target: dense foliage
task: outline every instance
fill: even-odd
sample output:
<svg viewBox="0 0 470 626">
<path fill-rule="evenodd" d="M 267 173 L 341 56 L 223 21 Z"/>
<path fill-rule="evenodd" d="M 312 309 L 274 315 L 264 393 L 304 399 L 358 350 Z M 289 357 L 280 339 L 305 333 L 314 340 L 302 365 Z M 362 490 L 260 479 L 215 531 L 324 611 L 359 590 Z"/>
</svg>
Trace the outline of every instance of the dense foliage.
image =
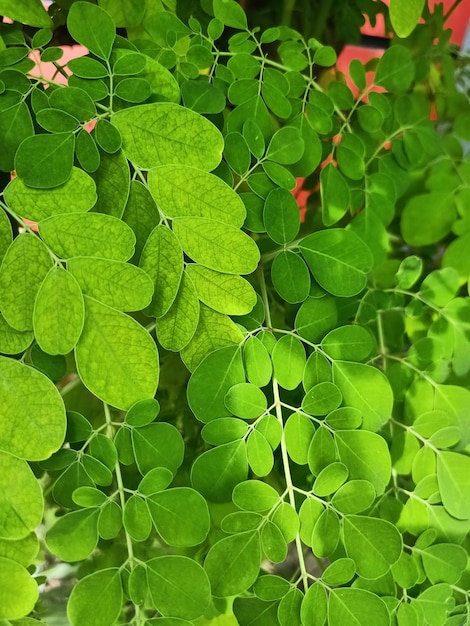
<svg viewBox="0 0 470 626">
<path fill-rule="evenodd" d="M 336 50 L 287 27 L 248 28 L 244 10 L 233 0 L 202 0 L 189 18 L 188 2 L 131 0 L 57 1 L 50 12 L 89 53 L 64 64 L 61 49 L 51 45 L 53 21 L 39 1 L 0 0 L 0 12 L 17 22 L 0 25 L 0 170 L 17 172 L 2 193 L 0 207 L 0 623 L 32 626 L 48 619 L 48 600 L 60 563 L 72 563 L 64 572 L 76 578 L 66 611 L 72 626 L 152 625 L 329 626 L 459 626 L 470 623 L 468 536 L 470 528 L 470 299 L 470 165 L 460 141 L 469 138 L 470 104 L 456 88 L 455 61 L 440 6 L 414 29 L 424 2 L 392 2 L 392 24 L 405 39 L 394 38 L 382 57 L 367 65 L 351 62 L 355 94 L 335 70 Z M 301 176 L 312 193 L 303 219 L 292 192 Z M 56 68 L 52 81 L 37 73 L 30 52 Z"/>
</svg>

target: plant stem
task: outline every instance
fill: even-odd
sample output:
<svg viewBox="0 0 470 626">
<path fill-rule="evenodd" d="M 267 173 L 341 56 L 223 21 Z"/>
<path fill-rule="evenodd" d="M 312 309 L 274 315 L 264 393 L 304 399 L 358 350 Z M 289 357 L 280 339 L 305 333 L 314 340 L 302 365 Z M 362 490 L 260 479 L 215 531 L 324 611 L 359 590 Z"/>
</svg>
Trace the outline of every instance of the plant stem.
<svg viewBox="0 0 470 626">
<path fill-rule="evenodd" d="M 284 0 L 281 18 L 281 24 L 286 26 L 290 26 L 293 12 L 296 0 Z"/>
<path fill-rule="evenodd" d="M 455 2 L 453 4 L 444 16 L 444 23 L 446 22 L 455 10 L 462 2 L 464 0 L 455 0 Z"/>
</svg>

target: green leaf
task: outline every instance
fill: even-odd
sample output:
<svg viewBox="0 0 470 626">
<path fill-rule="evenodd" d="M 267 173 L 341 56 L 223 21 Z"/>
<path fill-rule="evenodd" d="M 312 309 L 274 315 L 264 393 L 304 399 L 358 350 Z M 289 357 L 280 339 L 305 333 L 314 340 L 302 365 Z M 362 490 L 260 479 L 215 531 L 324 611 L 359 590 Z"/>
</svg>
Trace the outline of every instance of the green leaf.
<svg viewBox="0 0 470 626">
<path fill-rule="evenodd" d="M 164 489 L 169 486 L 173 479 L 173 474 L 167 467 L 155 467 L 145 474 L 138 486 L 138 491 L 145 496 L 150 496 Z"/>
<path fill-rule="evenodd" d="M 425 620 L 432 626 L 443 626 L 447 621 L 447 615 L 453 603 L 449 606 L 449 602 L 452 595 L 451 587 L 447 584 L 443 583 L 439 583 L 423 591 L 418 597 L 416 603 L 416 607 L 421 609 L 420 613 L 424 613 Z"/>
<path fill-rule="evenodd" d="M 302 382 L 305 391 L 307 392 L 316 385 L 322 382 L 330 382 L 332 378 L 332 371 L 330 361 L 319 351 L 313 351 L 306 363 L 304 370 Z"/>
<path fill-rule="evenodd" d="M 242 175 L 249 171 L 251 163 L 251 156 L 249 148 L 246 141 L 240 132 L 231 132 L 225 137 L 224 156 L 226 161 L 229 166 L 236 174 Z"/>
<path fill-rule="evenodd" d="M 25 537 L 17 540 L 7 539 L 0 539 L 0 556 L 11 559 L 27 568 L 37 557 L 39 550 L 39 541 L 37 535 L 33 532 Z"/>
<path fill-rule="evenodd" d="M 247 479 L 248 473 L 248 464 L 245 445 L 243 441 L 234 441 L 202 453 L 194 462 L 191 472 L 191 482 L 194 488 L 198 491 L 208 500 L 214 502 L 230 502 L 233 489 L 237 484 Z"/>
<path fill-rule="evenodd" d="M 415 69 L 410 50 L 403 46 L 397 45 L 393 45 L 385 51 L 378 64 L 375 77 L 375 84 L 382 86 L 388 91 L 392 92 L 399 91 L 406 91 L 410 86 L 415 74 Z"/>
<path fill-rule="evenodd" d="M 263 220 L 267 233 L 272 240 L 279 244 L 286 244 L 292 241 L 298 233 L 300 225 L 300 211 L 294 196 L 286 189 L 279 188 L 270 192 L 266 199 L 263 214 Z"/>
<path fill-rule="evenodd" d="M 15 99 L 14 103 L 6 109 L 0 111 L 0 138 L 2 145 L 2 152 L 0 156 L 0 170 L 7 172 L 15 169 L 14 159 L 18 148 L 22 142 L 34 134 L 34 128 L 30 112 L 26 103 L 22 101 L 19 102 Z"/>
<path fill-rule="evenodd" d="M 327 617 L 327 597 L 325 588 L 318 582 L 315 582 L 307 591 L 302 602 L 301 611 L 301 618 L 302 626 L 322 626 L 325 624 Z"/>
<path fill-rule="evenodd" d="M 217 542 L 209 551 L 205 560 L 204 567 L 210 581 L 213 595 L 217 597 L 224 597 L 238 595 L 244 592 L 254 583 L 258 576 L 261 559 L 260 540 L 258 532 L 250 531 L 227 537 Z"/>
<path fill-rule="evenodd" d="M 335 432 L 335 439 L 341 461 L 348 467 L 351 479 L 369 480 L 379 494 L 383 493 L 390 479 L 391 473 L 391 461 L 387 443 L 381 436 L 366 430 L 343 430 Z"/>
<path fill-rule="evenodd" d="M 27 24 L 27 25 L 39 28 L 51 28 L 53 24 L 52 21 L 40 0 L 26 0 L 19 5 L 15 0 L 1 0 L 0 5 L 0 13 L 17 22 Z"/>
<path fill-rule="evenodd" d="M 286 422 L 284 428 L 284 437 L 288 453 L 292 460 L 299 465 L 306 465 L 308 462 L 308 452 L 311 441 L 315 431 L 312 421 L 305 415 L 301 413 L 293 413 Z"/>
<path fill-rule="evenodd" d="M 154 283 L 154 296 L 149 311 L 156 317 L 162 317 L 168 312 L 177 295 L 183 274 L 183 252 L 178 240 L 172 231 L 165 226 L 159 225 L 151 232 L 143 249 L 140 261 L 140 267 L 150 276 Z"/>
<path fill-rule="evenodd" d="M 324 468 L 318 475 L 312 487 L 312 492 L 316 495 L 321 497 L 328 496 L 336 492 L 347 479 L 349 472 L 347 466 L 342 463 L 335 462 Z"/>
<path fill-rule="evenodd" d="M 184 449 L 184 443 L 178 430 L 172 425 L 165 422 L 160 423 L 152 423 L 132 430 L 132 444 L 138 469 L 143 476 L 148 472 L 157 467 L 169 469 L 174 474 L 183 461 Z"/>
<path fill-rule="evenodd" d="M 67 615 L 73 626 L 113 626 L 122 610 L 123 594 L 119 568 L 109 568 L 96 571 L 81 579 L 73 589 L 67 607 Z"/>
<path fill-rule="evenodd" d="M 157 531 L 161 535 L 165 542 L 171 546 L 180 547 L 196 546 L 205 540 L 210 528 L 209 510 L 203 497 L 196 491 L 187 487 L 179 487 L 155 493 L 146 500 Z"/>
<path fill-rule="evenodd" d="M 153 283 L 149 276 L 141 269 L 125 262 L 108 259 L 100 259 L 88 257 L 76 257 L 69 260 L 67 264 L 68 270 L 76 280 L 84 294 L 92 297 L 109 306 L 121 311 L 135 311 L 143 309 L 150 304 L 153 294 Z"/>
<path fill-rule="evenodd" d="M 302 592 L 297 588 L 293 588 L 282 598 L 278 608 L 278 619 L 281 626 L 290 626 L 295 623 L 298 624 L 300 617 L 301 606 L 304 596 Z"/>
<path fill-rule="evenodd" d="M 76 135 L 75 154 L 77 159 L 81 167 L 87 172 L 93 173 L 100 167 L 100 153 L 91 134 L 84 130 L 82 130 Z"/>
<path fill-rule="evenodd" d="M 331 226 L 338 222 L 345 214 L 349 207 L 350 199 L 349 189 L 341 173 L 330 162 L 320 171 L 320 186 L 322 202 L 322 218 L 325 226 Z"/>
<path fill-rule="evenodd" d="M 390 5 L 390 17 L 393 28 L 398 36 L 402 38 L 408 37 L 414 30 L 421 16 L 425 4 L 425 0 L 413 0 L 409 1 L 399 0 L 391 0 Z"/>
<path fill-rule="evenodd" d="M 353 559 L 345 558 L 340 558 L 329 565 L 322 575 L 322 580 L 328 585 L 343 585 L 349 582 L 354 576 L 356 572 L 356 568 Z"/>
<path fill-rule="evenodd" d="M 229 412 L 238 417 L 245 419 L 253 419 L 258 417 L 266 411 L 267 407 L 267 399 L 262 391 L 256 386 L 250 383 L 243 382 L 232 386 L 227 392 L 224 399 L 225 406 Z"/>
<path fill-rule="evenodd" d="M 85 486 L 75 489 L 72 495 L 73 501 L 80 506 L 85 507 L 95 507 L 103 505 L 107 502 L 107 498 L 105 494 L 100 490 L 94 487 Z"/>
<path fill-rule="evenodd" d="M 0 401 L 3 417 L 0 423 L 0 449 L 5 450 L 18 457 L 33 460 L 39 460 L 46 459 L 61 446 L 64 438 L 66 425 L 65 414 L 65 409 L 62 398 L 54 384 L 43 374 L 36 370 L 17 361 L 4 357 L 0 357 Z"/>
<path fill-rule="evenodd" d="M 144 426 L 153 421 L 158 416 L 160 409 L 160 405 L 158 401 L 152 398 L 136 402 L 135 404 L 131 406 L 125 418 L 127 423 L 131 426 Z"/>
<path fill-rule="evenodd" d="M 100 119 L 94 128 L 94 138 L 99 147 L 106 153 L 112 154 L 118 151 L 121 147 L 122 143 L 122 139 L 120 134 L 116 127 L 111 124 L 108 120 Z M 118 86 L 122 84 L 121 81 L 116 88 L 116 95 L 119 95 L 118 90 Z"/>
<path fill-rule="evenodd" d="M 226 98 L 223 91 L 215 84 L 208 82 L 208 77 L 200 75 L 196 80 L 189 80 L 181 85 L 181 89 L 184 105 L 189 109 L 201 114 L 215 114 L 220 113 L 225 109 L 226 103 Z"/>
<path fill-rule="evenodd" d="M 321 415 L 325 415 L 339 407 L 342 401 L 342 395 L 340 389 L 332 382 L 325 381 L 313 386 L 306 394 L 302 402 L 302 408 L 305 412 L 316 416 Z"/>
<path fill-rule="evenodd" d="M 249 313 L 253 308 L 256 303 L 256 293 L 250 283 L 241 277 L 236 275 L 223 274 L 195 264 L 187 264 L 186 271 L 194 285 L 199 299 L 212 309 L 228 315 L 243 315 Z"/>
<path fill-rule="evenodd" d="M 100 537 L 106 540 L 115 538 L 119 533 L 122 527 L 122 511 L 120 506 L 114 501 L 108 501 L 106 505 L 101 509 L 98 521 L 98 529 Z"/>
<path fill-rule="evenodd" d="M 38 598 L 39 593 L 37 584 L 30 574 L 23 566 L 8 558 L 0 557 L 0 619 L 11 620 L 15 620 L 29 614 L 33 610 Z"/>
<path fill-rule="evenodd" d="M 242 30 L 247 30 L 247 19 L 242 7 L 233 0 L 214 0 L 214 16 L 227 26 Z"/>
<path fill-rule="evenodd" d="M 367 273 L 372 267 L 373 261 L 369 247 L 353 232 L 340 229 L 330 229 L 316 232 L 304 238 L 299 244 L 299 248 L 307 263 L 314 277 L 323 288 L 334 295 L 344 297 L 356 295 L 362 291 L 366 285 L 367 279 Z"/>
<path fill-rule="evenodd" d="M 278 381 L 280 386 L 289 390 L 295 389 L 301 382 L 306 361 L 305 350 L 300 340 L 296 337 L 292 335 L 284 335 L 275 345 L 272 354 L 272 359 L 274 371 L 274 375 Z"/>
<path fill-rule="evenodd" d="M 223 139 L 219 130 L 210 122 L 197 113 L 173 103 L 155 103 L 125 109 L 115 113 L 112 120 L 122 134 L 124 151 L 128 159 L 141 168 L 148 169 L 162 165 L 183 165 L 195 167 L 208 172 L 216 168 L 221 159 L 223 148 Z"/>
<path fill-rule="evenodd" d="M 156 102 L 168 102 L 179 103 L 180 99 L 180 91 L 178 83 L 172 73 L 165 67 L 152 58 L 147 57 L 145 70 L 139 75 L 150 83 L 152 91 L 152 100 Z M 165 13 L 159 13 L 161 17 Z M 146 22 L 148 25 L 148 18 Z"/>
<path fill-rule="evenodd" d="M 10 182 L 5 190 L 5 200 L 13 211 L 24 218 L 35 221 L 39 221 L 51 216 L 66 213 L 74 213 L 87 212 L 96 202 L 96 194 L 94 181 L 84 171 L 74 167 L 70 179 L 59 187 L 49 190 L 28 188 L 20 178 L 15 178 Z"/>
<path fill-rule="evenodd" d="M 255 475 L 260 476 L 266 476 L 270 474 L 274 464 L 274 459 L 271 446 L 267 439 L 259 430 L 253 430 L 249 435 L 247 441 L 247 456 L 248 462 Z"/>
<path fill-rule="evenodd" d="M 136 237 L 135 253 L 133 259 L 134 262 L 140 262 L 141 254 L 149 235 L 160 222 L 160 217 L 157 207 L 146 186 L 140 182 L 131 180 L 129 195 L 122 219 L 125 223 L 129 225 L 134 232 Z"/>
<path fill-rule="evenodd" d="M 300 537 L 305 544 L 312 547 L 312 536 L 315 525 L 323 511 L 325 510 L 323 504 L 317 499 L 307 497 L 302 504 L 299 512 L 300 528 Z"/>
<path fill-rule="evenodd" d="M 147 79 L 140 77 L 133 77 L 119 80 L 116 85 L 115 92 L 116 96 L 127 102 L 134 103 L 140 103 L 150 98 L 152 94 L 152 87 Z M 111 125 L 105 129 L 109 134 L 106 138 L 107 152 L 113 152 L 120 147 L 120 142 L 121 138 L 119 132 Z M 111 127 L 114 131 L 114 137 L 110 131 Z M 103 143 L 98 142 L 105 150 Z"/>
<path fill-rule="evenodd" d="M 72 86 L 68 86 L 53 90 L 49 98 L 49 102 L 50 106 L 61 110 L 67 113 L 82 122 L 86 122 L 92 119 L 96 114 L 96 107 L 91 97 L 83 90 L 77 87 Z"/>
<path fill-rule="evenodd" d="M 467 562 L 467 555 L 464 549 L 460 546 L 447 543 L 432 545 L 424 549 L 421 554 L 424 569 L 431 583 L 443 582 L 456 585 L 466 568 Z"/>
<path fill-rule="evenodd" d="M 44 279 L 52 265 L 52 260 L 46 246 L 39 238 L 32 234 L 23 233 L 16 237 L 4 256 L 0 271 L 0 308 L 7 323 L 15 329 L 20 331 L 33 330 L 33 313 L 36 296 Z"/>
<path fill-rule="evenodd" d="M 331 555 L 335 550 L 338 544 L 340 537 L 340 522 L 337 514 L 331 509 L 326 509 L 321 514 L 315 524 L 311 538 L 312 549 L 316 557 L 322 558 Z"/>
<path fill-rule="evenodd" d="M 40 487 L 28 464 L 23 460 L 0 450 L 0 482 L 2 495 L 0 499 L 0 537 L 12 540 L 22 539 L 26 537 L 40 524 L 43 514 L 43 499 Z"/>
<path fill-rule="evenodd" d="M 126 531 L 135 542 L 144 541 L 150 536 L 152 528 L 152 519 L 146 502 L 134 493 L 126 502 L 123 511 L 123 524 Z"/>
<path fill-rule="evenodd" d="M 354 361 L 362 361 L 371 356 L 375 343 L 373 335 L 364 327 L 357 325 L 349 325 L 335 328 L 327 334 L 321 342 L 321 346 L 324 352 L 333 359 L 337 360 Z"/>
<path fill-rule="evenodd" d="M 266 157 L 274 162 L 282 164 L 293 164 L 300 160 L 304 151 L 304 142 L 298 129 L 293 126 L 285 126 L 275 132 L 268 146 Z"/>
<path fill-rule="evenodd" d="M 259 512 L 268 511 L 276 506 L 281 498 L 278 492 L 271 486 L 261 481 L 255 480 L 249 480 L 236 485 L 233 491 L 232 498 L 234 503 L 241 509 L 254 512 Z"/>
<path fill-rule="evenodd" d="M 259 387 L 263 387 L 268 384 L 271 379 L 272 373 L 272 365 L 270 356 L 264 344 L 256 336 L 250 336 L 247 340 L 244 345 L 243 355 L 247 377 L 249 382 Z"/>
<path fill-rule="evenodd" d="M 267 574 L 266 575 L 260 576 L 253 586 L 253 590 L 257 597 L 264 601 L 276 600 L 281 598 L 288 593 L 291 588 L 290 582 L 280 576 Z"/>
<path fill-rule="evenodd" d="M 188 345 L 195 333 L 199 319 L 199 303 L 196 291 L 193 282 L 187 273 L 183 273 L 182 279 L 175 299 L 167 313 L 157 321 L 157 336 L 160 343 L 166 350 L 179 351 Z"/>
<path fill-rule="evenodd" d="M 187 395 L 189 407 L 198 420 L 205 423 L 217 418 L 231 415 L 225 407 L 224 399 L 227 392 L 232 386 L 245 381 L 245 375 L 240 348 L 236 346 L 228 346 L 212 352 L 205 357 L 192 374 L 187 387 Z"/>
<path fill-rule="evenodd" d="M 448 513 L 459 519 L 468 519 L 470 516 L 470 457 L 451 451 L 442 451 L 437 456 L 437 474 L 438 482 L 443 504 Z"/>
<path fill-rule="evenodd" d="M 218 177 L 203 170 L 185 165 L 168 165 L 151 169 L 148 175 L 149 190 L 160 208 L 171 219 L 181 217 L 203 217 L 229 224 L 238 228 L 242 226 L 246 215 L 246 211 L 242 201 L 236 192 Z"/>
<path fill-rule="evenodd" d="M 108 60 L 111 54 L 112 47 L 116 36 L 115 25 L 112 18 L 106 11 L 95 5 L 80 1 L 73 4 L 69 12 L 67 20 L 67 27 L 71 35 L 77 42 L 81 44 L 98 57 L 104 60 Z"/>
<path fill-rule="evenodd" d="M 159 376 L 159 365 L 157 348 L 149 334 L 140 324 L 130 317 L 86 296 L 85 301 L 85 322 L 82 334 L 75 350 L 77 366 L 82 381 L 95 395 L 113 406 L 126 410 L 137 401 L 154 396 Z"/>
<path fill-rule="evenodd" d="M 206 573 L 200 565 L 194 560 L 184 556 L 174 555 L 167 555 L 154 558 L 147 562 L 147 575 L 150 594 L 157 610 L 164 616 L 170 616 L 191 620 L 202 616 L 210 604 L 211 598 L 210 584 Z"/>
<path fill-rule="evenodd" d="M 274 259 L 271 269 L 271 276 L 274 287 L 280 296 L 289 303 L 296 303 L 305 301 L 309 294 L 311 281 L 310 277 L 310 273 L 303 259 L 297 254 L 289 250 L 282 250 Z"/>
<path fill-rule="evenodd" d="M 233 226 L 210 219 L 204 218 L 187 217 L 179 218 L 173 222 L 173 231 L 179 240 L 184 252 L 197 263 L 214 270 L 230 274 L 249 274 L 256 269 L 260 256 L 256 243 L 247 235 Z"/>
<path fill-rule="evenodd" d="M 330 596 L 328 607 L 328 622 L 329 626 L 341 626 L 345 624 L 354 624 L 354 626 L 368 626 L 372 623 L 377 626 L 389 626 L 390 622 L 390 614 L 384 601 L 376 595 L 366 590 L 358 589 L 341 588 L 332 590 Z"/>
<path fill-rule="evenodd" d="M 0 213 L 0 265 L 6 252 L 11 244 L 13 239 L 12 234 L 12 229 L 9 218 L 3 209 Z"/>
<path fill-rule="evenodd" d="M 453 194 L 442 192 L 433 192 L 425 194 L 413 195 L 403 209 L 401 220 L 401 230 L 404 240 L 411 246 L 424 246 L 436 243 L 448 235 L 457 216 Z M 423 221 L 423 214 L 427 216 Z"/>
<path fill-rule="evenodd" d="M 202 429 L 201 434 L 204 440 L 208 443 L 214 445 L 218 445 L 231 442 L 240 439 L 246 435 L 248 431 L 248 425 L 240 419 L 236 419 L 232 417 L 228 418 L 219 418 L 207 423 Z"/>
<path fill-rule="evenodd" d="M 46 539 L 48 547 L 54 554 L 58 555 L 61 560 L 69 562 L 83 560 L 89 557 L 98 544 L 98 518 L 99 512 L 98 508 L 89 508 L 77 511 L 73 511 L 59 518 L 48 532 Z"/>
<path fill-rule="evenodd" d="M 78 130 L 79 122 L 78 120 L 66 112 L 59 109 L 45 108 L 38 111 L 36 116 L 36 120 L 39 125 L 47 131 L 52 133 L 71 132 Z"/>
<path fill-rule="evenodd" d="M 59 267 L 53 267 L 46 276 L 38 292 L 35 302 L 33 316 L 34 333 L 37 341 L 42 350 L 50 355 L 67 354 L 76 346 L 82 331 L 84 322 L 84 303 L 82 293 L 79 285 L 71 273 Z"/>
<path fill-rule="evenodd" d="M 40 222 L 39 231 L 46 244 L 52 248 L 56 254 L 65 259 L 77 256 L 90 256 L 125 261 L 129 259 L 133 254 L 135 242 L 135 235 L 127 224 L 112 216 L 95 213 L 75 214 L 54 216 Z"/>
<path fill-rule="evenodd" d="M 130 3 L 125 0 L 99 0 L 98 5 L 106 11 L 112 18 L 117 28 L 128 28 L 133 26 L 137 26 L 141 23 L 145 13 L 145 0 L 134 0 Z"/>
<path fill-rule="evenodd" d="M 84 56 L 72 59 L 67 63 L 68 68 L 76 75 L 82 78 L 106 78 L 108 74 L 106 67 L 99 61 L 87 56 Z"/>
<path fill-rule="evenodd" d="M 375 518 L 352 515 L 343 518 L 343 539 L 346 551 L 349 557 L 354 560 L 358 574 L 366 579 L 375 579 L 387 573 L 392 565 L 398 560 L 402 551 L 402 539 L 401 535 L 394 525 L 387 521 Z"/>
<path fill-rule="evenodd" d="M 0 353 L 11 355 L 19 354 L 25 351 L 31 344 L 34 338 L 34 335 L 32 331 L 18 331 L 9 325 L 3 316 L 0 316 Z"/>
<path fill-rule="evenodd" d="M 69 133 L 44 134 L 27 137 L 19 146 L 15 156 L 15 169 L 19 178 L 23 180 L 24 184 L 33 188 L 46 189 L 59 186 L 67 182 L 71 175 L 73 166 L 74 142 L 74 136 Z"/>
<path fill-rule="evenodd" d="M 93 174 L 93 179 L 95 180 L 98 198 L 94 210 L 100 213 L 112 215 L 120 219 L 123 213 L 128 199 L 130 184 L 130 177 L 129 166 L 123 152 L 121 150 L 115 154 L 101 154 L 100 159 L 100 166 Z"/>
<path fill-rule="evenodd" d="M 367 430 L 378 431 L 392 416 L 393 396 L 390 384 L 382 372 L 376 368 L 368 365 L 345 361 L 335 361 L 333 365 L 333 380 L 340 389 L 343 395 L 344 404 L 357 408 L 363 413 L 363 427 Z"/>
</svg>

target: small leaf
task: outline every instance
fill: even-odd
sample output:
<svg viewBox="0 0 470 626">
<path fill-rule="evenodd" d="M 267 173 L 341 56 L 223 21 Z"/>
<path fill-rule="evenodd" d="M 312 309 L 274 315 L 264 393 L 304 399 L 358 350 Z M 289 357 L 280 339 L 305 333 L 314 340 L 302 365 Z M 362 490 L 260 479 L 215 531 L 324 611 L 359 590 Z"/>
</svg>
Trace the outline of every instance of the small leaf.
<svg viewBox="0 0 470 626">
<path fill-rule="evenodd" d="M 317 477 L 312 488 L 312 492 L 317 496 L 322 497 L 330 495 L 337 491 L 346 480 L 349 472 L 347 466 L 342 463 L 335 462 L 324 468 Z"/>
<path fill-rule="evenodd" d="M 331 411 L 335 410 L 342 403 L 342 395 L 340 390 L 334 383 L 328 382 L 321 382 L 310 389 L 305 396 L 302 402 L 302 409 L 311 415 L 325 415 Z"/>
<path fill-rule="evenodd" d="M 414 78 L 415 68 L 409 49 L 403 46 L 395 45 L 388 48 L 380 59 L 376 70 L 375 83 L 383 87 L 391 92 L 399 91 L 406 91 Z"/>
<path fill-rule="evenodd" d="M 72 590 L 67 608 L 67 615 L 73 626 L 111 626 L 117 619 L 122 610 L 123 594 L 119 568 L 110 568 L 96 571 L 81 579 Z"/>
<path fill-rule="evenodd" d="M 322 626 L 325 624 L 327 617 L 327 597 L 325 587 L 318 582 L 316 582 L 310 586 L 305 595 L 301 607 L 301 618 L 302 626 Z"/>
<path fill-rule="evenodd" d="M 353 560 L 348 558 L 340 558 L 330 564 L 322 574 L 322 580 L 328 585 L 343 585 L 349 582 L 354 576 L 356 572 L 355 564 Z"/>
<path fill-rule="evenodd" d="M 272 373 L 272 367 L 270 355 L 262 342 L 255 336 L 250 336 L 244 344 L 243 356 L 247 375 L 249 382 L 259 387 L 263 387 L 268 384 L 271 379 Z"/>
<path fill-rule="evenodd" d="M 14 21 L 38 28 L 51 28 L 53 23 L 45 8 L 39 0 L 27 0 L 19 4 L 14 0 L 2 0 L 0 12 Z"/>
<path fill-rule="evenodd" d="M 259 512 L 268 511 L 276 506 L 281 498 L 278 492 L 268 484 L 261 481 L 250 480 L 242 482 L 235 486 L 232 497 L 234 503 L 241 509 L 254 512 Z"/>
<path fill-rule="evenodd" d="M 397 35 L 402 38 L 408 37 L 415 28 L 420 18 L 425 4 L 425 0 L 413 0 L 405 2 L 402 0 L 391 0 L 390 5 L 390 17 L 392 25 Z"/>
<path fill-rule="evenodd" d="M 421 554 L 424 569 L 431 583 L 443 582 L 451 584 L 456 584 L 466 568 L 467 562 L 467 555 L 464 549 L 460 546 L 446 543 L 447 544 L 438 544 L 432 545 L 424 549 Z"/>
<path fill-rule="evenodd" d="M 362 361 L 370 356 L 375 346 L 374 336 L 365 328 L 358 325 L 349 325 L 339 327 L 329 332 L 324 338 L 321 343 L 322 348 L 327 355 L 336 360 L 355 361 Z"/>
<path fill-rule="evenodd" d="M 136 403 L 131 406 L 125 418 L 127 423 L 131 426 L 135 427 L 147 425 L 149 423 L 153 422 L 159 413 L 160 409 L 160 405 L 158 401 L 152 398 L 136 402 Z"/>
<path fill-rule="evenodd" d="M 134 493 L 126 502 L 123 511 L 123 524 L 126 531 L 135 542 L 144 541 L 149 537 L 152 528 L 152 521 L 149 510 L 145 501 Z"/>
<path fill-rule="evenodd" d="M 247 479 L 248 473 L 248 463 L 246 453 L 246 447 L 243 441 L 234 441 L 204 452 L 197 458 L 192 467 L 191 474 L 191 482 L 194 488 L 198 491 L 208 500 L 214 502 L 226 502 L 230 501 L 234 487 L 239 483 Z"/>
<path fill-rule="evenodd" d="M 301 413 L 293 413 L 288 419 L 284 427 L 284 436 L 287 449 L 289 455 L 294 462 L 300 465 L 306 465 L 308 461 L 308 452 L 311 440 L 315 432 L 315 429 L 310 419 L 305 415 Z"/>
<path fill-rule="evenodd" d="M 178 430 L 172 425 L 165 422 L 160 423 L 153 423 L 140 427 L 132 429 L 132 444 L 138 469 L 143 476 L 155 468 L 167 468 L 174 474 L 183 461 L 184 445 L 182 438 Z"/>
<path fill-rule="evenodd" d="M 312 548 L 315 555 L 320 558 L 329 556 L 334 552 L 338 544 L 340 536 L 340 522 L 336 513 L 331 509 L 325 509 L 321 514 L 315 524 L 311 538 Z"/>
<path fill-rule="evenodd" d="M 269 159 L 277 163 L 284 164 L 293 164 L 300 160 L 304 151 L 304 142 L 298 129 L 293 126 L 286 126 L 276 131 L 269 144 L 266 155 Z"/>
<path fill-rule="evenodd" d="M 287 190 L 279 188 L 270 192 L 266 199 L 263 214 L 263 220 L 268 235 L 272 240 L 281 245 L 289 243 L 297 236 L 300 225 L 300 211 L 294 196 Z"/>
<path fill-rule="evenodd" d="M 380 435 L 364 430 L 343 430 L 335 432 L 335 439 L 341 461 L 348 467 L 352 479 L 368 480 L 372 483 L 379 494 L 383 492 L 390 479 L 391 471 L 391 462 L 390 455 L 386 441 Z"/>
<path fill-rule="evenodd" d="M 437 455 L 437 474 L 438 482 L 443 504 L 447 511 L 453 516 L 459 519 L 466 519 L 470 517 L 470 498 L 468 497 L 470 492 L 470 458 L 459 453 L 450 451 L 444 451 Z"/>
<path fill-rule="evenodd" d="M 247 458 L 250 466 L 255 475 L 260 476 L 266 476 L 270 474 L 274 464 L 274 459 L 270 444 L 262 433 L 258 430 L 253 430 L 249 435 L 247 441 Z"/>
<path fill-rule="evenodd" d="M 344 514 L 353 514 L 363 512 L 372 505 L 376 498 L 376 493 L 373 484 L 365 480 L 358 480 L 354 479 L 347 482 L 335 493 L 331 501 L 334 507 L 340 512 Z"/>
<path fill-rule="evenodd" d="M 214 16 L 224 24 L 233 28 L 243 30 L 247 30 L 247 19 L 242 7 L 233 0 L 214 0 Z"/>
<path fill-rule="evenodd" d="M 159 318 L 157 325 L 157 336 L 160 343 L 166 350 L 179 351 L 188 345 L 195 333 L 199 319 L 199 303 L 196 291 L 193 283 L 190 277 L 187 273 L 183 274 L 176 297 L 168 311 L 163 317 Z"/>
<path fill-rule="evenodd" d="M 260 576 L 253 586 L 254 593 L 262 600 L 268 601 L 271 600 L 276 600 L 281 598 L 288 593 L 291 588 L 290 582 L 280 576 L 267 574 L 263 576 Z"/>
<path fill-rule="evenodd" d="M 159 373 L 158 353 L 155 343 L 146 330 L 132 318 L 86 296 L 85 321 L 83 332 L 75 350 L 77 366 L 82 381 L 94 394 L 110 404 L 126 410 L 137 401 L 154 396 L 158 381 Z"/>
<path fill-rule="evenodd" d="M 274 259 L 271 269 L 271 276 L 274 287 L 279 295 L 287 302 L 293 304 L 305 301 L 309 294 L 311 282 L 311 277 L 307 265 L 301 256 L 289 250 L 281 250 Z"/>
</svg>

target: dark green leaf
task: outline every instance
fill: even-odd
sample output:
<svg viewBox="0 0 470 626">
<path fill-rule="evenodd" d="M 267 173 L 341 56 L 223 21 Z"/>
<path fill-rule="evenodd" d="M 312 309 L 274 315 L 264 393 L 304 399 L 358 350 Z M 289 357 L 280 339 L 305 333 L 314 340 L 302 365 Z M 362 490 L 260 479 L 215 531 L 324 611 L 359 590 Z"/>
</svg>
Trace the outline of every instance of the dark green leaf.
<svg viewBox="0 0 470 626">
<path fill-rule="evenodd" d="M 22 142 L 15 155 L 15 168 L 18 175 L 27 186 L 44 189 L 60 186 L 68 180 L 72 172 L 74 148 L 74 135 L 67 133 L 60 133 L 52 135 L 39 135 L 28 137 Z"/>
<path fill-rule="evenodd" d="M 101 59 L 105 60 L 109 59 L 115 38 L 115 25 L 108 13 L 96 5 L 92 5 L 86 2 L 77 2 L 72 5 L 68 15 L 67 24 L 68 29 L 71 35 L 76 41 L 84 46 Z"/>
</svg>

